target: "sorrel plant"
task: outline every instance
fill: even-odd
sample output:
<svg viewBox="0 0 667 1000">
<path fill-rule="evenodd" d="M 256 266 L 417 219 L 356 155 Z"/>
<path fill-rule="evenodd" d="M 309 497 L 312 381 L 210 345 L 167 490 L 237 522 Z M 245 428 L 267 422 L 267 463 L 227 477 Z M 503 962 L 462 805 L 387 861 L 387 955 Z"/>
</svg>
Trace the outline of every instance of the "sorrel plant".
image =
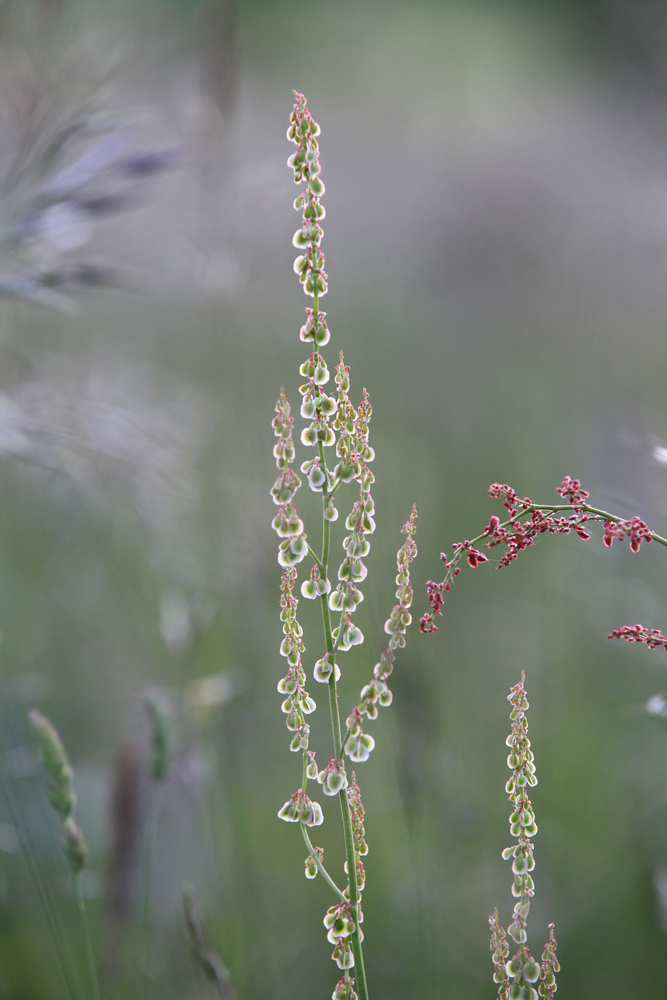
<svg viewBox="0 0 667 1000">
<path fill-rule="evenodd" d="M 336 896 L 324 919 L 336 964 L 344 973 L 334 991 L 333 1000 L 368 1000 L 368 989 L 364 967 L 361 899 L 366 879 L 362 859 L 367 853 L 361 796 L 354 772 L 348 780 L 343 756 L 357 763 L 367 760 L 374 747 L 374 738 L 363 730 L 367 720 L 376 719 L 379 706 L 388 706 L 393 698 L 387 682 L 393 668 L 394 650 L 405 645 L 405 632 L 411 621 L 412 588 L 409 567 L 416 555 L 414 507 L 402 530 L 406 538 L 397 555 L 396 603 L 384 627 L 389 636 L 388 645 L 342 726 L 337 685 L 341 674 L 336 657 L 365 639 L 352 617 L 363 596 L 359 587 L 368 573 L 363 561 L 370 549 L 369 536 L 375 531 L 372 471 L 368 467 L 375 455 L 369 443 L 370 400 L 365 388 L 357 408 L 351 403 L 349 370 L 341 351 L 335 374 L 336 395 L 328 395 L 324 388 L 331 377 L 321 350 L 331 339 L 320 300 L 328 291 L 322 248 L 324 209 L 321 200 L 325 190 L 320 174 L 318 135 L 321 130 L 306 107 L 306 98 L 297 92 L 286 138 L 298 147 L 288 160 L 296 184 L 303 186 L 293 205 L 303 216 L 292 243 L 301 252 L 293 264 L 306 295 L 313 299 L 299 338 L 313 349 L 298 370 L 302 378 L 300 416 L 307 422 L 300 435 L 301 444 L 316 452 L 299 466 L 311 490 L 322 494 L 322 527 L 319 554 L 311 547 L 293 499 L 302 481 L 291 467 L 296 455 L 292 435 L 294 420 L 283 387 L 279 394 L 273 426 L 278 441 L 273 450 L 279 473 L 270 495 L 279 508 L 272 524 L 280 538 L 278 561 L 284 569 L 281 582 L 281 618 L 284 635 L 279 652 L 287 659 L 287 672 L 278 685 L 288 730 L 293 734 L 289 748 L 302 756 L 301 783 L 277 814 L 283 821 L 299 823 L 308 852 L 304 871 L 309 879 L 320 873 Z M 306 719 L 317 707 L 306 688 L 303 631 L 297 619 L 297 565 L 309 558 L 313 564 L 299 591 L 304 598 L 321 601 L 324 650 L 314 664 L 313 679 L 326 687 L 333 737 L 333 756 L 321 770 L 309 745 L 310 729 Z M 311 843 L 308 830 L 324 822 L 322 806 L 308 795 L 308 781 L 319 783 L 325 795 L 339 799 L 345 854 L 345 880 L 342 890 L 323 865 L 323 850 Z M 335 588 L 331 585 L 331 526 L 339 517 L 334 501 L 340 487 L 355 483 L 359 495 L 345 521 L 346 535 Z"/>
<path fill-rule="evenodd" d="M 521 681 L 513 687 L 508 698 L 513 707 L 510 716 L 512 727 L 506 742 L 511 749 L 506 762 L 513 772 L 505 787 L 513 807 L 509 818 L 511 835 L 517 838 L 517 844 L 506 848 L 501 852 L 504 860 L 512 859 L 513 882 L 512 895 L 518 900 L 514 906 L 513 919 L 506 932 L 499 921 L 497 908 L 490 917 L 492 959 L 494 966 L 493 980 L 498 984 L 498 1000 L 538 1000 L 538 995 L 550 1000 L 556 991 L 555 974 L 560 969 L 556 956 L 556 940 L 554 934 L 554 924 L 549 925 L 550 935 L 543 952 L 541 965 L 534 960 L 527 946 L 527 919 L 534 890 L 534 882 L 531 873 L 535 867 L 532 838 L 538 831 L 527 789 L 537 784 L 533 754 L 528 736 L 528 725 L 525 713 L 529 707 L 524 687 L 525 677 L 523 671 Z M 517 952 L 510 959 L 507 934 L 519 945 Z M 532 985 L 542 979 L 537 991 Z"/>
<path fill-rule="evenodd" d="M 580 481 L 566 476 L 556 491 L 566 503 L 554 504 L 535 503 L 528 497 L 520 498 L 515 490 L 506 484 L 493 483 L 487 491 L 492 498 L 501 499 L 509 515 L 503 522 L 495 513 L 478 536 L 454 544 L 451 560 L 443 551 L 440 557 L 447 570 L 441 582 L 427 581 L 427 591 L 430 609 L 420 620 L 420 632 L 429 634 L 439 630 L 434 620 L 439 616 L 453 580 L 459 575 L 463 558 L 474 569 L 490 560 L 476 545 L 489 549 L 504 546 L 497 568 L 507 567 L 543 534 L 574 534 L 585 541 L 590 539 L 590 527 L 600 523 L 603 528 L 603 543 L 610 548 L 615 540 L 628 539 L 632 553 L 639 553 L 642 543 L 655 541 L 667 547 L 667 540 L 655 532 L 638 516 L 626 519 L 589 505 L 589 492 L 581 487 Z M 505 788 L 514 806 L 510 821 L 512 835 L 518 836 L 517 846 L 505 848 L 501 856 L 507 861 L 511 856 L 514 875 L 513 894 L 518 900 L 508 932 L 520 948 L 510 960 L 506 933 L 499 921 L 497 909 L 490 918 L 492 959 L 495 967 L 494 981 L 499 984 L 498 1000 L 537 1000 L 537 995 L 550 999 L 556 991 L 555 974 L 559 969 L 553 923 L 549 925 L 550 935 L 543 952 L 541 965 L 534 961 L 526 946 L 527 936 L 525 923 L 534 889 L 531 872 L 535 866 L 530 838 L 538 831 L 526 789 L 537 783 L 525 716 L 528 705 L 522 679 L 510 692 L 512 732 L 506 741 L 511 748 L 507 763 L 514 771 Z M 607 637 L 646 644 L 649 649 L 667 648 L 667 638 L 658 630 L 636 624 L 615 629 Z M 539 978 L 541 982 L 537 991 L 532 986 Z"/>
</svg>

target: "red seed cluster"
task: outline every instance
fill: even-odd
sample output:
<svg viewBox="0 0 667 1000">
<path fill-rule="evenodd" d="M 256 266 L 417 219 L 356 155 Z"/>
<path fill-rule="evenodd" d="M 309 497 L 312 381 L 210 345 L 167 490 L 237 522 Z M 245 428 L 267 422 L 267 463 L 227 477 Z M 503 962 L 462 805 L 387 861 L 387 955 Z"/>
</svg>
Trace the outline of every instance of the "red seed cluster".
<svg viewBox="0 0 667 1000">
<path fill-rule="evenodd" d="M 438 626 L 434 625 L 434 617 L 441 614 L 441 607 L 444 602 L 444 590 L 450 587 L 449 581 L 445 582 L 437 583 L 433 581 L 427 581 L 427 589 L 431 612 L 424 614 L 420 620 L 420 632 L 425 633 L 433 632 L 438 630 Z M 445 557 L 443 552 L 441 558 Z M 455 570 L 458 574 L 459 569 Z"/>
<path fill-rule="evenodd" d="M 658 629 L 649 630 L 640 624 L 628 626 L 624 626 L 614 630 L 609 634 L 608 638 L 615 638 L 624 639 L 629 642 L 637 642 L 646 644 L 649 649 L 655 649 L 661 647 L 667 647 L 667 638 Z"/>
<path fill-rule="evenodd" d="M 460 571 L 459 563 L 464 555 L 468 563 L 473 568 L 489 559 L 473 545 L 485 538 L 483 545 L 488 549 L 501 545 L 505 547 L 496 568 L 507 566 L 517 558 L 519 553 L 532 545 L 538 537 L 546 533 L 557 534 L 569 534 L 573 532 L 585 541 L 590 538 L 589 523 L 602 523 L 604 527 L 603 541 L 609 547 L 615 539 L 623 540 L 628 537 L 632 552 L 638 552 L 642 541 L 649 542 L 658 536 L 637 516 L 626 521 L 588 505 L 589 492 L 583 489 L 579 480 L 566 476 L 556 490 L 566 504 L 537 504 L 528 497 L 520 497 L 509 484 L 492 483 L 488 490 L 489 496 L 502 501 L 510 516 L 504 522 L 495 514 L 476 539 L 455 544 L 453 557 L 449 562 L 445 553 L 440 554 L 446 568 L 446 575 L 441 583 L 427 581 L 427 594 L 431 610 L 420 619 L 420 632 L 427 633 L 436 631 L 435 616 L 441 614 L 445 593 L 449 591 L 453 579 Z M 629 641 L 647 641 L 633 638 Z"/>
<path fill-rule="evenodd" d="M 615 538 L 622 541 L 627 535 L 630 539 L 630 547 L 633 552 L 638 552 L 642 541 L 651 542 L 655 535 L 648 527 L 644 521 L 636 516 L 628 520 L 614 522 L 605 520 L 603 542 L 610 548 Z"/>
<path fill-rule="evenodd" d="M 567 475 L 561 484 L 556 490 L 559 494 L 571 504 L 575 508 L 580 507 L 591 494 L 581 488 L 579 480 L 573 480 Z"/>
<path fill-rule="evenodd" d="M 531 546 L 538 536 L 547 532 L 563 534 L 567 534 L 573 531 L 586 541 L 591 536 L 583 526 L 589 520 L 589 516 L 583 511 L 578 511 L 567 517 L 555 517 L 541 509 L 533 510 L 527 520 L 520 520 L 526 511 L 526 501 L 520 501 L 522 509 L 509 505 L 510 519 L 506 525 L 501 525 L 498 518 L 493 516 L 482 534 L 490 540 L 485 543 L 485 547 L 491 548 L 502 543 L 507 547 L 498 564 L 498 569 L 508 565 L 518 557 L 518 553 Z M 468 559 L 469 565 L 477 565 L 477 561 L 472 563 L 469 555 Z"/>
</svg>

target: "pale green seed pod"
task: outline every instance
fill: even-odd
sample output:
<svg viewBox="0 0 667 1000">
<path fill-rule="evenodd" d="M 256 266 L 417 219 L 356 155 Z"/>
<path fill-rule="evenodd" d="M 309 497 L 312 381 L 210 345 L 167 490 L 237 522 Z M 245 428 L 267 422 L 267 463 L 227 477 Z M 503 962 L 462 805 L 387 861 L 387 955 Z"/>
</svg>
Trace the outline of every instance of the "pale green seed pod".
<svg viewBox="0 0 667 1000">
<path fill-rule="evenodd" d="M 506 962 L 506 971 L 508 976 L 513 977 L 519 974 L 522 967 L 522 963 L 519 955 L 516 955 Z"/>
<path fill-rule="evenodd" d="M 527 982 L 532 983 L 536 982 L 540 976 L 541 969 L 539 964 L 533 960 L 528 962 L 523 966 L 522 973 L 523 977 Z"/>
<path fill-rule="evenodd" d="M 317 465 L 313 465 L 308 475 L 308 480 L 311 490 L 318 492 L 322 491 L 323 488 L 326 483 L 326 476 L 323 470 Z"/>
<path fill-rule="evenodd" d="M 305 862 L 305 872 L 306 878 L 310 879 L 314 879 L 318 872 L 317 866 L 313 859 L 309 856 Z"/>
<path fill-rule="evenodd" d="M 314 679 L 320 683 L 328 683 L 329 677 L 331 676 L 332 668 L 331 664 L 329 662 L 327 657 L 323 657 L 315 663 L 313 674 L 314 674 Z"/>
<path fill-rule="evenodd" d="M 344 751 L 354 762 L 362 762 L 367 761 L 375 745 L 375 742 L 372 736 L 363 733 L 355 738 L 350 736 L 345 746 Z"/>
<path fill-rule="evenodd" d="M 298 822 L 299 816 L 299 810 L 295 803 L 288 800 L 283 806 L 278 813 L 278 818 L 280 818 L 287 822 Z"/>
<path fill-rule="evenodd" d="M 316 780 L 318 772 L 317 765 L 314 759 L 312 758 L 307 766 L 306 773 L 308 779 L 312 780 Z"/>
</svg>

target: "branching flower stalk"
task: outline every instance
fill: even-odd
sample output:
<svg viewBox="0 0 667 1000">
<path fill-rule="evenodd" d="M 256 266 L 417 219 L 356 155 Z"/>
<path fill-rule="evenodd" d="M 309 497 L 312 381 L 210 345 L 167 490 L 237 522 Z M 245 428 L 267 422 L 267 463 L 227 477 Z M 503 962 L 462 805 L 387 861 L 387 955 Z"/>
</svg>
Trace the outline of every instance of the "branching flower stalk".
<svg viewBox="0 0 667 1000">
<path fill-rule="evenodd" d="M 279 652 L 287 659 L 287 672 L 278 685 L 293 752 L 302 753 L 302 781 L 277 815 L 287 822 L 299 822 L 308 851 L 304 871 L 309 879 L 320 873 L 337 897 L 324 919 L 336 964 L 345 973 L 333 992 L 333 1000 L 368 1000 L 368 991 L 364 969 L 361 897 L 365 882 L 362 858 L 367 852 L 360 792 L 354 774 L 348 782 L 343 755 L 358 763 L 367 760 L 374 747 L 374 738 L 364 731 L 365 720 L 376 719 L 379 706 L 388 706 L 393 698 L 387 682 L 393 667 L 395 649 L 404 646 L 412 598 L 409 566 L 418 552 L 414 541 L 416 512 L 414 507 L 402 530 L 406 538 L 397 555 L 397 602 L 384 626 L 390 641 L 342 728 L 337 686 L 340 674 L 336 656 L 365 641 L 352 617 L 363 596 L 359 586 L 368 573 L 363 561 L 370 549 L 369 537 L 375 529 L 371 463 L 375 455 L 368 439 L 372 408 L 366 389 L 356 409 L 350 399 L 350 375 L 341 350 L 335 376 L 336 395 L 324 391 L 331 374 L 320 351 L 331 339 L 325 316 L 318 303 L 328 289 L 321 245 L 325 210 L 320 201 L 325 189 L 320 176 L 318 136 L 321 130 L 309 113 L 304 96 L 296 92 L 287 138 L 298 147 L 288 161 L 297 184 L 304 185 L 293 206 L 303 214 L 301 228 L 294 234 L 293 245 L 301 251 L 293 266 L 306 294 L 313 299 L 299 338 L 313 349 L 299 369 L 302 378 L 300 415 L 308 422 L 300 434 L 301 443 L 317 453 L 299 466 L 311 490 L 322 494 L 322 530 L 320 555 L 310 544 L 293 500 L 302 481 L 291 467 L 296 455 L 293 440 L 294 419 L 283 388 L 278 398 L 273 426 L 277 441 L 273 452 L 280 473 L 270 493 L 279 509 L 272 523 L 280 539 L 278 561 L 284 569 L 281 581 L 281 618 L 284 636 Z M 305 718 L 317 708 L 306 688 L 303 631 L 297 619 L 297 565 L 309 556 L 313 567 L 300 588 L 302 597 L 320 601 L 325 649 L 314 665 L 314 680 L 327 686 L 333 741 L 333 758 L 319 770 L 314 752 L 309 749 L 310 728 Z M 308 780 L 319 782 L 325 795 L 339 798 L 344 838 L 346 886 L 341 890 L 323 865 L 323 850 L 311 843 L 307 828 L 319 826 L 324 820 L 323 808 L 307 794 Z M 330 583 L 331 526 L 339 517 L 333 500 L 341 485 L 356 483 L 360 494 L 345 521 L 344 555 L 338 569 L 335 590 Z M 335 448 L 336 461 L 327 462 L 326 451 Z"/>
<path fill-rule="evenodd" d="M 590 538 L 589 527 L 597 523 L 603 525 L 603 543 L 610 548 L 615 539 L 622 541 L 627 538 L 634 553 L 639 552 L 642 542 L 655 541 L 667 547 L 667 540 L 649 528 L 637 515 L 627 520 L 588 504 L 589 493 L 583 489 L 579 481 L 566 476 L 556 491 L 567 502 L 562 504 L 536 504 L 528 497 L 519 498 L 515 490 L 508 485 L 493 483 L 487 491 L 492 498 L 501 499 L 510 516 L 502 522 L 497 515 L 493 515 L 482 532 L 473 539 L 454 544 L 451 561 L 443 551 L 440 557 L 446 568 L 446 574 L 441 582 L 428 581 L 427 587 L 430 610 L 420 619 L 420 632 L 427 633 L 438 631 L 434 619 L 441 614 L 444 601 L 454 579 L 460 572 L 460 564 L 464 556 L 469 566 L 474 568 L 488 561 L 488 557 L 474 546 L 482 543 L 487 550 L 503 544 L 505 549 L 497 565 L 499 569 L 509 565 L 544 533 L 561 534 L 576 533 L 583 541 Z M 667 639 L 657 630 L 649 630 L 638 624 L 615 629 L 608 637 L 646 643 L 651 648 L 667 644 Z"/>
<path fill-rule="evenodd" d="M 541 965 L 533 958 L 527 946 L 527 919 L 534 890 L 534 882 L 531 873 L 535 867 L 532 838 L 538 832 L 534 813 L 527 790 L 537 784 L 534 759 L 528 734 L 528 724 L 525 714 L 529 706 L 524 688 L 525 676 L 523 672 L 521 681 L 512 688 L 508 698 L 512 706 L 510 717 L 512 723 L 511 732 L 506 741 L 510 749 L 507 762 L 512 774 L 505 787 L 513 808 L 509 819 L 511 835 L 517 838 L 517 844 L 503 849 L 502 856 L 504 860 L 512 859 L 513 880 L 512 894 L 516 899 L 512 921 L 506 932 L 499 921 L 497 908 L 490 917 L 492 960 L 494 964 L 494 982 L 498 984 L 498 1000 L 538 1000 L 538 994 L 546 1000 L 551 1000 L 556 990 L 555 973 L 559 971 L 553 923 L 549 924 L 550 935 L 543 952 Z M 509 958 L 508 934 L 519 947 L 515 955 Z M 532 985 L 541 980 L 537 990 Z"/>
</svg>

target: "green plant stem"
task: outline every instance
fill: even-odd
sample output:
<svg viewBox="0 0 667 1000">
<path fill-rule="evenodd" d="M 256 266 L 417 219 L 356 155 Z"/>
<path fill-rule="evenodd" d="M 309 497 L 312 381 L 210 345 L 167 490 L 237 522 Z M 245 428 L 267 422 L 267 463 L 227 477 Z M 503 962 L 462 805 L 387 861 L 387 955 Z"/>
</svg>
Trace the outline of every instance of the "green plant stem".
<svg viewBox="0 0 667 1000">
<path fill-rule="evenodd" d="M 345 901 L 345 897 L 343 893 L 334 882 L 331 878 L 316 854 L 313 847 L 304 824 L 300 824 L 304 840 L 309 851 L 320 873 L 327 883 L 338 896 L 341 901 Z"/>
<path fill-rule="evenodd" d="M 88 971 L 91 984 L 92 994 L 93 1000 L 100 1000 L 101 997 L 96 965 L 90 932 L 90 928 L 84 899 L 81 890 L 79 873 L 74 873 L 73 878 L 76 900 L 81 920 Z"/>
<path fill-rule="evenodd" d="M 302 786 L 302 790 L 305 794 L 307 785 L 307 763 L 308 759 L 307 754 L 307 750 L 304 750 L 303 755 L 303 763 Z"/>
<path fill-rule="evenodd" d="M 355 930 L 351 937 L 352 948 L 355 962 L 355 976 L 359 1000 L 368 1000 L 368 993 L 362 948 L 359 931 L 359 894 L 356 875 L 356 862 L 350 810 L 346 790 L 342 789 L 339 794 L 344 836 L 350 902 L 355 923 Z M 342 623 L 340 627 L 335 646 L 332 634 L 328 595 L 324 594 L 321 598 L 323 625 L 327 652 L 332 668 L 328 683 L 330 712 L 331 718 L 335 759 L 341 759 L 342 755 L 341 729 L 334 659 L 342 634 Z M 321 564 L 326 574 L 328 567 L 330 544 L 330 522 L 323 516 L 323 539 Z M 323 446 L 320 441 L 319 446 L 321 463 L 329 483 L 329 473 L 325 463 Z M 323 499 L 323 509 L 327 500 Z M 317 299 L 314 307 L 317 312 Z"/>
<path fill-rule="evenodd" d="M 149 806 L 148 832 L 146 854 L 146 872 L 144 896 L 143 931 L 143 988 L 144 998 L 148 993 L 149 967 L 151 955 L 151 948 L 153 904 L 153 896 L 157 832 L 158 824 L 158 789 L 154 787 L 154 794 Z"/>
<path fill-rule="evenodd" d="M 9 808 L 10 816 L 17 832 L 22 850 L 46 920 L 47 925 L 70 1000 L 77 1000 L 77 992 L 70 972 L 57 914 L 49 897 L 37 864 L 34 847 L 27 831 L 24 827 L 20 809 L 14 795 L 10 780 L 3 777 L 2 788 L 5 799 Z"/>
</svg>

